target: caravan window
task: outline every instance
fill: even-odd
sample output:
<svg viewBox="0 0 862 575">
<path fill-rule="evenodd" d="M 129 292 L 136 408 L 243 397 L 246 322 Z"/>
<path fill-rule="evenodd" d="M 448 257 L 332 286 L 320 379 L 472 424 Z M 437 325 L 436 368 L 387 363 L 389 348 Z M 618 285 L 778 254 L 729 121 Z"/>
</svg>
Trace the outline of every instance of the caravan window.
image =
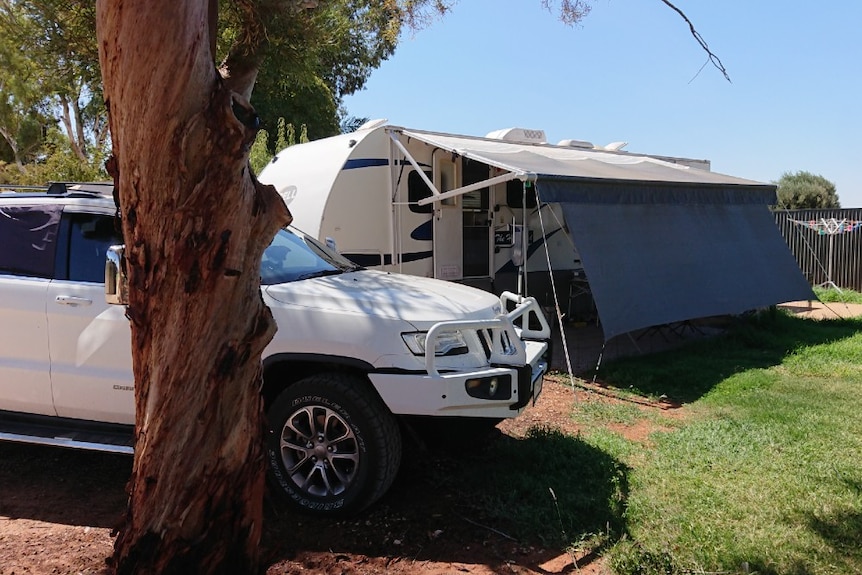
<svg viewBox="0 0 862 575">
<path fill-rule="evenodd" d="M 466 186 L 484 181 L 490 178 L 490 170 L 488 165 L 465 157 L 462 163 L 463 174 L 462 179 L 462 185 Z M 486 187 L 463 194 L 462 204 L 465 209 L 482 210 L 488 210 L 489 206 L 489 188 Z"/>
<path fill-rule="evenodd" d="M 418 201 L 432 196 L 432 193 L 425 182 L 416 170 L 410 170 L 407 181 L 408 189 L 408 194 L 409 208 L 412 212 L 417 213 L 429 214 L 433 212 L 433 204 L 429 204 L 422 206 L 417 205 Z M 434 178 L 432 172 L 426 170 L 425 175 L 430 179 Z"/>
<path fill-rule="evenodd" d="M 523 189 L 524 183 L 520 179 L 511 180 L 506 183 L 506 193 L 507 205 L 512 208 L 524 208 L 531 209 L 536 207 L 537 201 L 535 189 L 535 185 L 531 182 L 527 182 L 526 206 L 523 206 Z"/>
</svg>

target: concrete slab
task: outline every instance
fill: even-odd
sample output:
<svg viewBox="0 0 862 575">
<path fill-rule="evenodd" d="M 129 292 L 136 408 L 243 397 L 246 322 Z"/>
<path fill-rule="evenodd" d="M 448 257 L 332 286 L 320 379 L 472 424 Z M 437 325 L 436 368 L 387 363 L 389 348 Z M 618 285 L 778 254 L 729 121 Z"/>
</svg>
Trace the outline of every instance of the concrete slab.
<svg viewBox="0 0 862 575">
<path fill-rule="evenodd" d="M 801 317 L 820 320 L 825 319 L 835 319 L 862 316 L 862 304 L 831 302 L 826 303 L 814 300 L 815 301 L 805 301 L 789 302 L 778 306 L 779 308 L 787 310 Z"/>
</svg>

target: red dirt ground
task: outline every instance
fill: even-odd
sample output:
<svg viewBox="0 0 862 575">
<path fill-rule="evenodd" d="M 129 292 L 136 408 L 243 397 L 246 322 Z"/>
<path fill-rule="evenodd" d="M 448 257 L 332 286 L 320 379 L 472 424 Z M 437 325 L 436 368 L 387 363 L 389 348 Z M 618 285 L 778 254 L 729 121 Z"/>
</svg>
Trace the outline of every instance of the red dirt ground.
<svg viewBox="0 0 862 575">
<path fill-rule="evenodd" d="M 387 574 L 437 575 L 463 573 L 478 575 L 505 573 L 540 575 L 551 573 L 580 573 L 602 575 L 608 573 L 599 557 L 579 557 L 577 568 L 567 552 L 512 540 L 492 525 L 483 525 L 458 506 L 453 487 L 432 486 L 422 475 L 426 465 L 459 465 L 451 459 L 440 461 L 426 457 L 408 457 L 390 493 L 361 518 L 343 521 L 325 520 L 285 512 L 268 502 L 263 548 L 268 575 L 318 573 L 346 575 Z M 0 444 L 0 575 L 47 574 L 102 574 L 113 543 L 111 530 L 119 521 L 125 506 L 124 486 L 130 472 L 131 457 L 13 444 Z M 561 377 L 548 378 L 541 399 L 517 419 L 499 424 L 502 434 L 519 438 L 532 424 L 553 425 L 570 434 L 578 431 L 569 415 L 574 401 L 622 401 L 600 388 L 570 388 Z M 652 430 L 651 425 L 641 422 L 631 428 L 617 429 L 632 439 L 644 440 Z M 643 409 L 667 409 L 667 405 L 643 405 Z"/>
</svg>

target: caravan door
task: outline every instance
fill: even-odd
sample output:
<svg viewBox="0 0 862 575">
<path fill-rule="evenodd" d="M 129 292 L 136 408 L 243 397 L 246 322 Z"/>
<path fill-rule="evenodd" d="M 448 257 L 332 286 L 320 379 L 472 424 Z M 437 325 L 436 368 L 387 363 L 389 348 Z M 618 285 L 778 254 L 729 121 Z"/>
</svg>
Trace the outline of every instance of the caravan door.
<svg viewBox="0 0 862 575">
<path fill-rule="evenodd" d="M 463 222 L 463 276 L 473 280 L 470 284 L 490 289 L 493 230 L 492 222 L 493 218 L 491 207 L 493 204 L 491 187 L 485 187 L 464 193 L 461 197 L 461 203 Z M 488 165 L 463 157 L 461 168 L 461 185 L 466 186 L 486 181 L 491 177 Z"/>
<path fill-rule="evenodd" d="M 436 203 L 433 218 L 433 249 L 435 277 L 444 280 L 459 280 L 463 278 L 463 229 L 460 195 Z M 459 186 L 460 159 L 439 149 L 434 156 L 433 166 L 435 187 L 442 193 L 454 189 Z"/>
</svg>

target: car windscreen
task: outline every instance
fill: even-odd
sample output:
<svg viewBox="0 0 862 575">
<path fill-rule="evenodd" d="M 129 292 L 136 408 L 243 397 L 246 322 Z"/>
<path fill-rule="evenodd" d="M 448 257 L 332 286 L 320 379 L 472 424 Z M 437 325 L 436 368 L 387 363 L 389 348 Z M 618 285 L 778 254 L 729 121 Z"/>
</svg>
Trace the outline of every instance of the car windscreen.
<svg viewBox="0 0 862 575">
<path fill-rule="evenodd" d="M 290 227 L 279 231 L 264 252 L 260 269 L 262 285 L 270 285 L 336 274 L 359 269 L 359 267 L 314 239 Z"/>
</svg>

